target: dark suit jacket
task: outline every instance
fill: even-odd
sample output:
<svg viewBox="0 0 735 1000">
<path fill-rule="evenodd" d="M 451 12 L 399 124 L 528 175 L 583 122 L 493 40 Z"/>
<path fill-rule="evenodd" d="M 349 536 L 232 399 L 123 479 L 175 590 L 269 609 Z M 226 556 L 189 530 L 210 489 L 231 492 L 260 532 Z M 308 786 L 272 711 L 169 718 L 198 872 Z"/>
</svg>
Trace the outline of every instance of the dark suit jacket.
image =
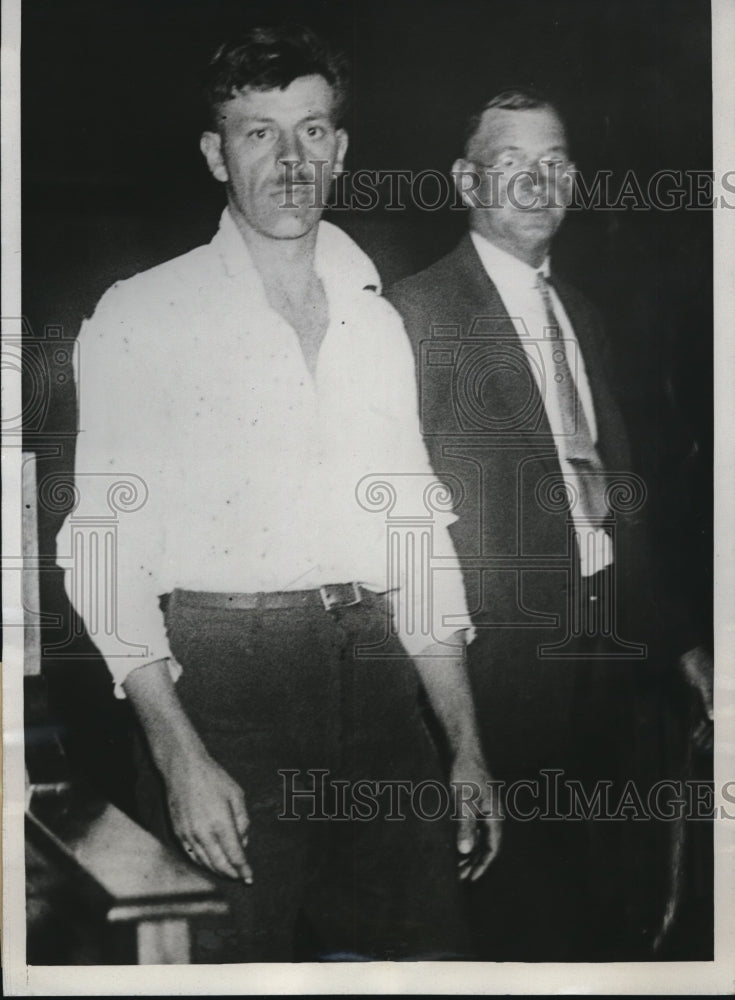
<svg viewBox="0 0 735 1000">
<path fill-rule="evenodd" d="M 554 488 L 562 478 L 545 410 L 522 343 L 497 291 L 481 263 L 468 235 L 451 253 L 426 270 L 395 285 L 387 295 L 402 315 L 415 352 L 423 432 L 435 469 L 456 491 L 458 522 L 453 531 L 479 621 L 497 618 L 498 582 L 501 576 L 519 582 L 524 591 L 533 586 L 541 602 L 533 609 L 546 614 L 558 607 L 553 595 L 567 588 L 562 563 L 571 561 L 569 511 L 562 493 Z M 573 325 L 585 362 L 598 424 L 598 447 L 606 469 L 635 495 L 614 514 L 615 547 L 621 547 L 617 567 L 633 590 L 640 581 L 640 553 L 629 552 L 630 538 L 642 532 L 645 501 L 643 481 L 634 477 L 627 434 L 608 381 L 609 360 L 598 317 L 590 303 L 569 285 L 555 278 L 555 286 Z M 496 578 L 481 600 L 480 575 Z M 536 565 L 547 556 L 545 569 Z"/>
<path fill-rule="evenodd" d="M 470 669 L 483 718 L 488 718 L 482 705 L 492 703 L 543 720 L 548 713 L 557 715 L 557 727 L 565 717 L 574 687 L 573 673 L 562 668 L 562 660 L 573 648 L 568 644 L 575 558 L 572 527 L 556 451 L 542 400 L 520 339 L 495 287 L 487 275 L 468 235 L 452 252 L 426 270 L 395 285 L 386 295 L 401 313 L 415 352 L 423 433 L 436 473 L 454 490 L 457 521 L 451 529 L 464 572 L 468 598 L 479 636 L 470 647 Z M 645 522 L 645 482 L 634 474 L 625 427 L 610 386 L 608 352 L 597 313 L 584 296 L 555 277 L 555 286 L 574 327 L 584 359 L 596 413 L 599 450 L 607 471 L 620 486 L 614 497 L 615 633 L 629 664 L 636 661 L 644 671 L 655 661 L 667 623 L 647 545 Z"/>
</svg>

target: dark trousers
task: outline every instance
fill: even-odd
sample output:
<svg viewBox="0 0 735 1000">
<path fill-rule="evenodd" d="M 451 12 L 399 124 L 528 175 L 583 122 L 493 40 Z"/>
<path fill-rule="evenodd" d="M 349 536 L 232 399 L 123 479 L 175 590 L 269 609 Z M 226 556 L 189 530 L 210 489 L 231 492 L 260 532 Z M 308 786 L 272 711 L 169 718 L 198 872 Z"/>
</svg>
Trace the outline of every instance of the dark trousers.
<svg viewBox="0 0 735 1000">
<path fill-rule="evenodd" d="M 247 854 L 255 876 L 252 887 L 223 877 L 216 880 L 231 909 L 229 918 L 216 927 L 203 928 L 196 939 L 195 960 L 205 962 L 379 959 L 438 959 L 464 957 L 469 951 L 457 875 L 450 814 L 431 820 L 412 809 L 410 789 L 426 781 L 435 789 L 443 780 L 436 752 L 420 716 L 417 701 L 418 677 L 398 642 L 378 659 L 356 656 L 358 645 L 381 642 L 386 630 L 387 601 L 366 593 L 361 604 L 327 612 L 320 607 L 246 610 L 222 606 L 205 595 L 174 591 L 167 604 L 166 619 L 172 652 L 184 669 L 177 686 L 178 696 L 211 755 L 243 788 L 251 824 Z M 141 812 L 157 835 L 171 839 L 161 779 L 144 761 L 139 780 Z M 403 793 L 386 782 L 407 783 Z"/>
<path fill-rule="evenodd" d="M 568 782 L 578 781 L 585 796 L 594 798 L 596 782 L 610 782 L 608 800 L 615 808 L 628 780 L 636 782 L 643 795 L 658 771 L 653 739 L 641 737 L 643 678 L 651 672 L 650 655 L 642 661 L 609 657 L 610 642 L 588 634 L 569 647 L 570 658 L 543 657 L 538 647 L 559 642 L 559 631 L 521 628 L 481 630 L 469 650 L 468 664 L 487 761 L 494 776 L 516 790 L 505 825 L 503 851 L 484 877 L 468 889 L 468 899 L 479 956 L 488 960 L 519 961 L 632 960 L 646 958 L 661 899 L 655 871 L 660 868 L 661 846 L 670 832 L 663 824 L 630 818 L 610 819 L 588 817 L 570 797 Z M 585 581 L 583 597 L 594 597 L 595 581 Z"/>
</svg>

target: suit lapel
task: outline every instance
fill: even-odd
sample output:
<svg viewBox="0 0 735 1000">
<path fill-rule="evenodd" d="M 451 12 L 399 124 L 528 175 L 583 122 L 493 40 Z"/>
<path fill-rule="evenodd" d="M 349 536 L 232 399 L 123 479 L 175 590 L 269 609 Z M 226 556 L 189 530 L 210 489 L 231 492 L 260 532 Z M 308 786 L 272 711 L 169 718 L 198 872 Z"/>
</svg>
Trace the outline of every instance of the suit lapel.
<svg viewBox="0 0 735 1000">
<path fill-rule="evenodd" d="M 505 387 L 501 385 L 496 388 L 499 406 L 511 415 L 524 411 L 533 415 L 533 428 L 519 427 L 519 433 L 525 437 L 531 434 L 535 442 L 543 438 L 553 444 L 553 438 L 541 397 L 523 345 L 497 289 L 485 270 L 468 233 L 462 239 L 454 252 L 453 263 L 456 269 L 456 287 L 462 289 L 463 307 L 462 340 L 479 344 L 496 344 L 499 352 L 505 346 L 512 354 L 513 360 L 524 369 L 524 377 Z M 558 463 L 548 459 L 547 464 L 551 470 L 558 470 Z"/>
</svg>

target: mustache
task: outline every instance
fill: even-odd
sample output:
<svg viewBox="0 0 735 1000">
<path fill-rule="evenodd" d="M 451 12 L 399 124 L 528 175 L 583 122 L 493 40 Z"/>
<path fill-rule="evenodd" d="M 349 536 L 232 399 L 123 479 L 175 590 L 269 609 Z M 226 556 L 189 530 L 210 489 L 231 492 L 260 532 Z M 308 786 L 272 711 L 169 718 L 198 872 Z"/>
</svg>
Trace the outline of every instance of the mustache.
<svg viewBox="0 0 735 1000">
<path fill-rule="evenodd" d="M 332 165 L 330 160 L 281 160 L 279 172 L 284 183 L 291 184 L 312 184 L 316 181 L 328 179 L 332 174 Z"/>
</svg>

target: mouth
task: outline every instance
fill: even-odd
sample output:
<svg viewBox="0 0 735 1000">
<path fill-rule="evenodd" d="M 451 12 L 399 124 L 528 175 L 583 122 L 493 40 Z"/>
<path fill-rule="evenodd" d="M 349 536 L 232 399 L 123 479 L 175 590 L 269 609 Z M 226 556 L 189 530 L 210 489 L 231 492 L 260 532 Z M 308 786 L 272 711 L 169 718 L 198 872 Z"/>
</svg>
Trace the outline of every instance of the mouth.
<svg viewBox="0 0 735 1000">
<path fill-rule="evenodd" d="M 554 210 L 563 207 L 557 204 L 548 204 L 544 203 L 538 204 L 538 200 L 527 205 L 519 204 L 513 208 L 519 213 L 528 216 L 543 217 L 553 217 Z"/>
<path fill-rule="evenodd" d="M 274 186 L 281 190 L 286 189 L 312 188 L 316 185 L 314 179 L 308 178 L 301 178 L 287 177 L 285 178 L 281 178 L 276 181 Z"/>
<path fill-rule="evenodd" d="M 524 216 L 538 218 L 545 218 L 550 216 L 550 209 L 546 208 L 530 207 L 524 207 L 520 206 L 515 209 L 517 214 Z"/>
<path fill-rule="evenodd" d="M 272 190 L 275 193 L 279 193 L 291 191 L 302 191 L 313 190 L 315 186 L 314 182 L 306 180 L 298 181 L 290 180 L 280 181 L 273 185 Z"/>
<path fill-rule="evenodd" d="M 301 209 L 310 207 L 315 200 L 314 185 L 308 182 L 290 182 L 274 188 L 271 194 L 271 199 L 277 202 L 279 207 L 289 209 L 297 208 Z"/>
</svg>

